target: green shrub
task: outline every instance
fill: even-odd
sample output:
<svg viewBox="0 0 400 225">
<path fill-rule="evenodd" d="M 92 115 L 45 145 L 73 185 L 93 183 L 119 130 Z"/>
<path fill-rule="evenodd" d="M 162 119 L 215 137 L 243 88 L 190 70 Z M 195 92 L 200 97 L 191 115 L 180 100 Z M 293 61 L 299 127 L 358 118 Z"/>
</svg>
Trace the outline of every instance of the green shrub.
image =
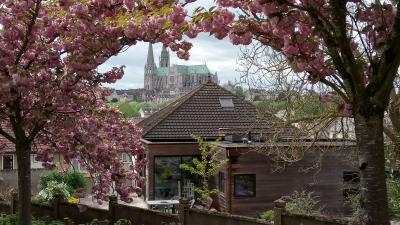
<svg viewBox="0 0 400 225">
<path fill-rule="evenodd" d="M 118 221 L 113 224 L 115 225 L 131 225 L 131 222 L 129 220 L 123 219 L 122 219 L 118 220 Z"/>
<path fill-rule="evenodd" d="M 55 197 L 57 195 L 63 196 L 63 200 L 67 200 L 71 195 L 68 187 L 67 184 L 63 183 L 58 183 L 55 181 L 51 181 L 47 183 L 47 187 L 39 192 L 37 196 L 37 200 L 38 199 L 40 203 L 50 204 L 54 203 Z"/>
<path fill-rule="evenodd" d="M 0 225 L 17 225 L 18 219 L 17 221 L 16 215 L 0 214 Z M 32 225 L 66 225 L 63 222 L 54 220 L 49 222 L 43 221 L 44 220 L 33 219 L 32 221 Z M 92 222 L 85 224 L 88 225 L 107 225 L 110 223 L 106 220 L 104 221 L 100 221 L 96 219 L 95 218 Z M 131 223 L 129 220 L 121 219 L 114 223 L 114 225 L 131 225 Z"/>
<path fill-rule="evenodd" d="M 66 184 L 70 195 L 74 193 L 76 189 L 81 188 L 83 188 L 82 189 L 86 187 L 86 180 L 83 174 L 82 173 L 73 171 L 74 172 L 67 172 L 63 174 L 59 174 L 61 173 L 54 171 L 52 172 L 47 174 L 40 177 L 40 182 L 39 187 L 40 185 L 40 190 L 42 190 L 46 189 L 49 183 L 49 182 L 64 183 Z"/>
<path fill-rule="evenodd" d="M 58 183 L 62 183 L 63 182 L 63 178 L 61 174 L 58 172 L 54 171 L 47 174 L 41 176 L 40 179 L 39 186 L 40 190 L 42 190 L 46 188 L 49 182 L 54 181 Z"/>
<path fill-rule="evenodd" d="M 17 225 L 17 220 L 16 215 L 14 215 L 0 214 L 0 225 Z M 32 225 L 64 225 L 64 223 L 59 221 L 55 221 L 47 222 L 40 220 L 33 219 L 32 221 Z"/>
<path fill-rule="evenodd" d="M 319 201 L 318 201 L 316 196 L 313 196 L 313 192 L 302 191 L 302 192 L 295 191 L 289 198 L 289 200 L 286 205 L 286 208 L 288 212 L 296 214 L 310 215 L 313 214 L 320 214 L 320 210 L 317 205 L 318 205 Z"/>
<path fill-rule="evenodd" d="M 351 209 L 351 219 L 356 222 L 362 221 L 361 220 L 363 215 L 362 214 L 361 204 L 360 199 L 360 195 L 359 193 L 357 194 L 351 194 L 346 197 L 345 201 L 345 205 L 348 205 Z"/>
<path fill-rule="evenodd" d="M 63 175 L 63 180 L 67 185 L 75 190 L 79 188 L 85 188 L 86 186 L 86 180 L 83 174 L 84 173 L 76 172 L 68 172 Z"/>
<path fill-rule="evenodd" d="M 400 179 L 398 178 L 389 178 L 388 180 L 387 178 L 388 194 L 388 201 L 390 212 L 391 218 L 395 220 L 400 220 Z"/>
<path fill-rule="evenodd" d="M 109 223 L 109 221 L 107 220 L 101 221 L 97 219 L 95 219 L 89 223 L 85 224 L 88 225 L 108 225 Z"/>
<path fill-rule="evenodd" d="M 261 214 L 261 218 L 269 222 L 273 222 L 274 220 L 274 212 L 273 210 L 269 210 L 267 211 L 266 211 Z"/>
<path fill-rule="evenodd" d="M 0 217 L 0 225 L 15 225 L 17 224 L 17 220 L 15 215 L 11 215 L 1 214 Z"/>
<path fill-rule="evenodd" d="M 95 219 L 89 223 L 85 224 L 88 225 L 109 225 L 109 221 L 107 220 L 102 221 Z M 123 219 L 121 219 L 117 221 L 113 224 L 116 225 L 131 225 L 131 222 L 129 220 Z"/>
</svg>

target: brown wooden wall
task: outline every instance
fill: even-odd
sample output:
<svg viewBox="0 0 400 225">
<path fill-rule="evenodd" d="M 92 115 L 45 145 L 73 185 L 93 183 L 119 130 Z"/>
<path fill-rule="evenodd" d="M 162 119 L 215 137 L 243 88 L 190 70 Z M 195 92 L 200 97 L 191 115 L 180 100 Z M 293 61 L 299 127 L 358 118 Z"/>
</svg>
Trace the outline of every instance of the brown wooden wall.
<svg viewBox="0 0 400 225">
<path fill-rule="evenodd" d="M 235 214 L 257 217 L 257 212 L 262 212 L 273 208 L 273 202 L 282 196 L 292 194 L 295 190 L 300 191 L 305 190 L 314 192 L 314 195 L 319 196 L 320 204 L 326 212 L 334 214 L 340 214 L 343 210 L 343 171 L 357 171 L 349 165 L 349 150 L 342 150 L 333 152 L 333 146 L 323 157 L 321 163 L 320 171 L 311 170 L 306 173 L 302 170 L 316 165 L 318 157 L 312 155 L 308 155 L 302 160 L 291 165 L 286 165 L 284 170 L 277 172 L 272 172 L 275 168 L 273 162 L 263 155 L 247 149 L 233 148 L 226 148 L 221 147 L 224 156 L 229 150 L 229 162 L 227 166 L 221 170 L 225 175 L 226 181 L 225 188 L 225 192 L 214 196 L 215 201 L 211 206 L 225 212 L 229 212 Z M 159 156 L 190 156 L 199 154 L 197 143 L 145 143 L 148 169 L 146 188 L 148 200 L 154 199 L 154 157 Z M 234 197 L 234 174 L 256 174 L 256 197 Z M 213 183 L 214 188 L 218 188 L 218 182 L 216 177 Z"/>
<path fill-rule="evenodd" d="M 188 156 L 199 155 L 198 144 L 196 143 L 154 143 L 148 144 L 150 143 L 145 143 L 146 151 L 147 165 L 147 180 L 146 187 L 147 195 L 148 199 L 153 200 L 154 198 L 154 157 L 159 156 Z"/>
<path fill-rule="evenodd" d="M 282 196 L 292 194 L 295 190 L 300 191 L 302 190 L 313 191 L 315 195 L 319 197 L 321 207 L 324 207 L 324 212 L 335 214 L 340 214 L 343 210 L 343 172 L 357 170 L 349 164 L 349 154 L 345 151 L 327 153 L 322 159 L 321 164 L 320 171 L 312 170 L 307 173 L 301 171 L 316 164 L 318 157 L 309 155 L 299 162 L 287 166 L 280 172 L 271 172 L 275 168 L 272 161 L 262 154 L 237 149 L 237 152 L 249 152 L 246 154 L 238 154 L 234 157 L 231 157 L 229 162 L 226 180 L 226 193 L 218 198 L 222 201 L 218 204 L 221 210 L 227 209 L 228 212 L 235 214 L 251 216 L 257 216 L 257 212 L 262 212 L 273 208 L 273 202 Z M 256 174 L 256 197 L 234 197 L 234 174 Z"/>
</svg>

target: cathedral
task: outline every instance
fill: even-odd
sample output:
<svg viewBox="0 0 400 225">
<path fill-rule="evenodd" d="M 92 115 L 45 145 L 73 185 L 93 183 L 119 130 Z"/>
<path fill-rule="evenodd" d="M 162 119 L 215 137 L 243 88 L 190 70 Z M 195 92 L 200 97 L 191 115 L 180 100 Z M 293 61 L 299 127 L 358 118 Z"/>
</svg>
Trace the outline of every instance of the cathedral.
<svg viewBox="0 0 400 225">
<path fill-rule="evenodd" d="M 218 78 L 216 73 L 214 74 L 211 73 L 206 65 L 193 65 L 189 66 L 183 65 L 178 65 L 174 64 L 170 67 L 170 58 L 169 51 L 163 46 L 159 60 L 159 67 L 155 64 L 152 44 L 150 42 L 148 49 L 147 61 L 145 65 L 144 78 L 144 89 L 148 90 L 157 91 L 168 92 L 172 94 L 177 94 L 187 92 L 191 90 L 200 84 L 206 82 L 210 77 L 213 82 L 218 83 Z"/>
</svg>

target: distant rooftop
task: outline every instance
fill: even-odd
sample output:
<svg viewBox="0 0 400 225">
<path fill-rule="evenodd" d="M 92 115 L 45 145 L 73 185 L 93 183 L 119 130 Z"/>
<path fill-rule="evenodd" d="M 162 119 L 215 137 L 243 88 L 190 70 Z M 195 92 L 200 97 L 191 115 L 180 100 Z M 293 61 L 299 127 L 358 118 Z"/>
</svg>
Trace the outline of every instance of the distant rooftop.
<svg viewBox="0 0 400 225">
<path fill-rule="evenodd" d="M 175 63 L 172 67 L 172 68 L 176 68 L 177 72 L 181 74 L 209 74 L 211 73 L 207 66 L 208 65 L 175 65 Z M 160 76 L 167 76 L 169 72 L 169 68 L 165 67 L 159 67 L 161 68 L 157 68 L 157 75 Z"/>
<path fill-rule="evenodd" d="M 169 72 L 169 68 L 167 67 L 160 67 L 158 68 L 157 69 L 157 76 L 167 76 Z"/>
</svg>

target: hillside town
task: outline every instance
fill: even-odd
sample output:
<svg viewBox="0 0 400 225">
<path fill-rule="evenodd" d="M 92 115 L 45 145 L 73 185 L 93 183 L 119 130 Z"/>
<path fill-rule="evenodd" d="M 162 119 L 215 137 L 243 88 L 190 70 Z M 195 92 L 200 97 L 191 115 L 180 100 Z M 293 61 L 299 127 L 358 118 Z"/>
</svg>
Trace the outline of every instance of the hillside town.
<svg viewBox="0 0 400 225">
<path fill-rule="evenodd" d="M 108 1 L 104 0 L 82 1 L 4 0 L 0 5 L 0 225 L 299 225 L 400 225 L 400 91 L 399 87 L 400 45 L 400 1 L 249 1 L 233 0 L 141 1 Z"/>
</svg>

